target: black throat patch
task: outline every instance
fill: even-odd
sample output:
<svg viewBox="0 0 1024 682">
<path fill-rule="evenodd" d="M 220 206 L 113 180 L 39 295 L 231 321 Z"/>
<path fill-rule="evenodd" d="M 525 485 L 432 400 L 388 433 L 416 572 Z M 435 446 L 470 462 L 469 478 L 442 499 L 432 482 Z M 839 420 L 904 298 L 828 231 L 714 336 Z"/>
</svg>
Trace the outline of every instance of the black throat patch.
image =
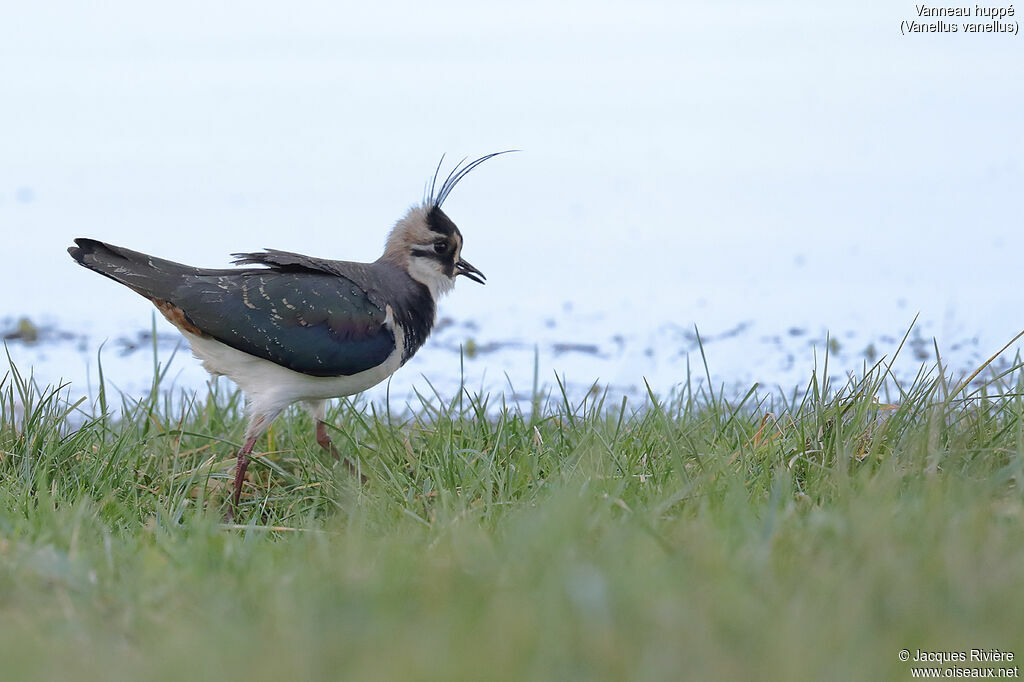
<svg viewBox="0 0 1024 682">
<path fill-rule="evenodd" d="M 427 287 L 421 283 L 413 281 L 410 277 L 411 286 L 399 296 L 394 297 L 391 302 L 395 323 L 401 326 L 404 333 L 404 344 L 402 362 L 403 366 L 425 342 L 430 333 L 435 321 L 436 307 Z"/>
</svg>

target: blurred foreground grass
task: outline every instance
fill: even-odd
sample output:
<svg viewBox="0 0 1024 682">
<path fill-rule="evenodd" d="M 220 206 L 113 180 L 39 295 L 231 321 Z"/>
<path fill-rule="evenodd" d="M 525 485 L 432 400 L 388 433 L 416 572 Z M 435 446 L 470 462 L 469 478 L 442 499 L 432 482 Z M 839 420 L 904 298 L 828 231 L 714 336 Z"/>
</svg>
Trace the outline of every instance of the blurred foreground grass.
<svg viewBox="0 0 1024 682">
<path fill-rule="evenodd" d="M 321 454 L 305 413 L 289 413 L 257 447 L 268 453 L 253 464 L 237 526 L 220 523 L 243 423 L 239 395 L 213 392 L 192 400 L 161 393 L 158 374 L 150 397 L 111 408 L 102 394 L 97 417 L 84 418 L 59 390 L 41 389 L 15 372 L 0 385 L 0 678 L 99 680 L 225 679 L 280 680 L 910 679 L 910 664 L 898 661 L 898 651 L 998 648 L 1024 657 L 1024 423 L 1024 379 L 1019 361 L 1008 371 L 963 385 L 946 380 L 939 364 L 906 384 L 896 383 L 883 362 L 838 388 L 814 378 L 800 398 L 752 392 L 731 402 L 695 383 L 641 406 L 607 405 L 596 395 L 577 406 L 556 393 L 525 410 L 464 393 L 452 402 L 426 397 L 414 413 L 399 415 L 345 400 L 330 413 L 340 450 L 360 462 L 371 482 L 363 488 Z"/>
</svg>

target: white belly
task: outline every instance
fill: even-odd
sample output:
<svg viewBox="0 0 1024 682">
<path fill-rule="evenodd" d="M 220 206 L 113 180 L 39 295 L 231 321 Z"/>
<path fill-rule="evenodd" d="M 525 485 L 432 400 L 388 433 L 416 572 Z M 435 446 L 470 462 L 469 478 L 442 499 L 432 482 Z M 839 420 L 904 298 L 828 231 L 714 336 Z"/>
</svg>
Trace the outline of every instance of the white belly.
<svg viewBox="0 0 1024 682">
<path fill-rule="evenodd" d="M 269 412 L 276 412 L 300 400 L 321 400 L 353 395 L 378 384 L 396 371 L 401 364 L 404 336 L 400 327 L 395 326 L 393 330 L 396 341 L 396 348 L 381 365 L 350 376 L 328 377 L 314 377 L 291 370 L 264 359 L 240 351 L 216 340 L 183 331 L 190 344 L 194 354 L 211 374 L 226 376 L 237 384 L 250 402 Z"/>
</svg>

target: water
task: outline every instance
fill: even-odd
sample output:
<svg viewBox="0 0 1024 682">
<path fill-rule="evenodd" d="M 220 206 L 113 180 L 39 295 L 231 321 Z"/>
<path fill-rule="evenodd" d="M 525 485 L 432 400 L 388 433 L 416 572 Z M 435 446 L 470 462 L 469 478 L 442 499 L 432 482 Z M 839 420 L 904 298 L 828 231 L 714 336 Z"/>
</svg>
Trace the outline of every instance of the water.
<svg viewBox="0 0 1024 682">
<path fill-rule="evenodd" d="M 129 392 L 145 389 L 152 371 L 148 350 L 121 355 L 122 346 L 150 328 L 150 307 L 136 295 L 74 265 L 63 251 L 75 236 L 90 236 L 199 266 L 224 266 L 231 252 L 271 247 L 355 260 L 373 260 L 393 222 L 419 197 L 442 152 L 458 158 L 516 146 L 525 151 L 493 160 L 468 177 L 445 206 L 466 237 L 465 256 L 489 276 L 486 288 L 464 281 L 439 309 L 449 322 L 392 382 L 392 396 L 467 383 L 491 391 L 530 391 L 535 363 L 548 386 L 559 373 L 580 393 L 595 380 L 628 394 L 670 390 L 701 364 L 692 331 L 700 329 L 714 383 L 792 386 L 804 382 L 831 332 L 833 373 L 840 375 L 893 348 L 918 314 L 914 343 L 899 365 L 911 373 L 936 342 L 951 365 L 968 369 L 1020 331 L 1018 272 L 1024 239 L 1020 216 L 1024 65 L 1019 38 L 993 35 L 900 36 L 898 23 L 915 15 L 913 4 L 881 2 L 822 7 L 814 3 L 641 3 L 518 4 L 515 8 L 387 3 L 354 9 L 326 3 L 299 11 L 260 1 L 235 10 L 185 2 L 169 14 L 123 1 L 101 7 L 18 5 L 0 28 L 0 159 L 0 228 L 7 248 L 0 276 L 0 332 L 12 330 L 22 315 L 52 332 L 47 344 L 9 343 L 13 359 L 45 381 L 95 382 L 97 348 L 103 340 L 105 376 Z M 204 372 L 183 352 L 171 373 L 182 386 L 201 386 Z M 161 358 L 174 350 L 174 329 L 158 319 Z M 460 369 L 459 346 L 476 350 Z"/>
</svg>

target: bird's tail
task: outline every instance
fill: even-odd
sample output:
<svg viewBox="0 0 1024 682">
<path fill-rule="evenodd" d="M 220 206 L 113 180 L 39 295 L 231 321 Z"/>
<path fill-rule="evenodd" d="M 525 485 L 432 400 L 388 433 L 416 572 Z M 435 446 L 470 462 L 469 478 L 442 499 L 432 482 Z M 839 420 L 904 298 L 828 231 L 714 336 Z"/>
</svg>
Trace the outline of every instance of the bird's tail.
<svg viewBox="0 0 1024 682">
<path fill-rule="evenodd" d="M 145 297 L 151 299 L 165 299 L 175 287 L 181 284 L 183 278 L 198 273 L 196 268 L 151 256 L 89 238 L 76 238 L 76 245 L 68 249 L 69 254 L 80 264 L 128 287 Z"/>
</svg>

